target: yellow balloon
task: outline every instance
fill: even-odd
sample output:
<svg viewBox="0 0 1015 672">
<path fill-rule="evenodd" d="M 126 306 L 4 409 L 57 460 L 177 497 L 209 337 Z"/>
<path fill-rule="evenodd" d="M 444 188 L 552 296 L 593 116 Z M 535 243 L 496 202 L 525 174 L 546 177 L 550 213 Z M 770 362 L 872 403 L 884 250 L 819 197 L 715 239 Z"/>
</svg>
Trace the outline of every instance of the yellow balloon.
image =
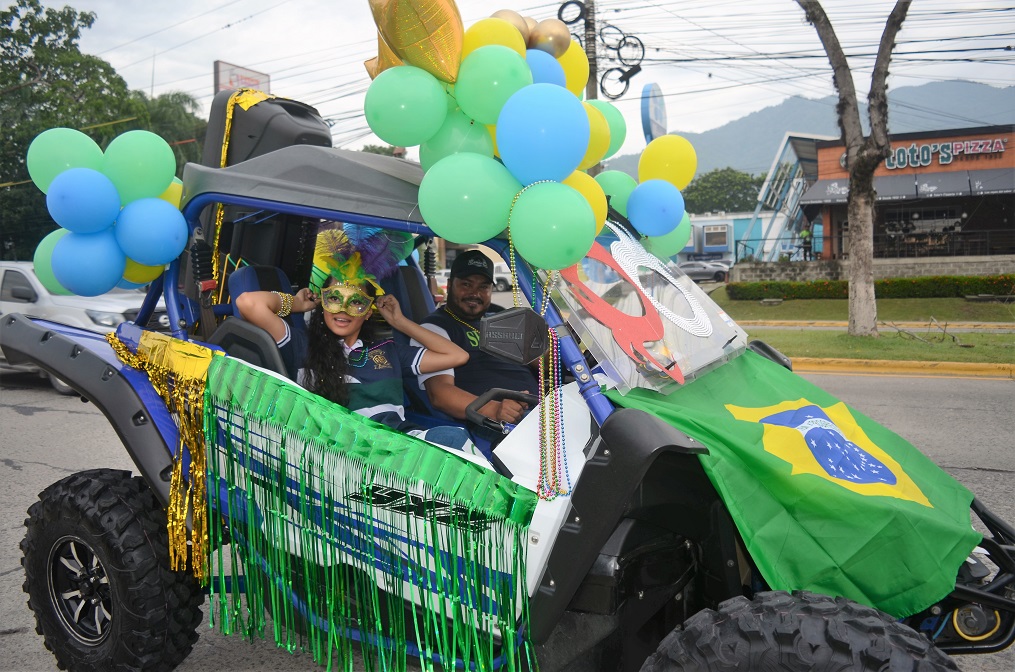
<svg viewBox="0 0 1015 672">
<path fill-rule="evenodd" d="M 170 203 L 175 207 L 179 208 L 181 202 L 183 185 L 181 179 L 173 177 L 173 180 L 163 193 L 159 197 L 160 199 Z M 130 281 L 134 283 L 138 281 Z"/>
<path fill-rule="evenodd" d="M 588 117 L 590 126 L 590 138 L 585 155 L 579 164 L 579 170 L 584 170 L 600 162 L 606 154 L 610 144 L 610 133 L 608 123 L 603 113 L 585 101 L 582 104 Z"/>
<path fill-rule="evenodd" d="M 497 18 L 505 20 L 511 23 L 518 29 L 526 43 L 526 45 L 529 37 L 530 29 L 528 24 L 524 17 L 512 10 L 506 9 L 495 11 L 491 16 Z"/>
<path fill-rule="evenodd" d="M 463 61 L 472 52 L 481 47 L 495 44 L 509 47 L 524 58 L 526 54 L 526 43 L 518 29 L 512 23 L 500 18 L 486 18 L 477 22 L 465 31 L 461 57 Z"/>
<path fill-rule="evenodd" d="M 384 41 L 403 62 L 423 69 L 445 82 L 455 82 L 460 64 L 463 39 L 463 26 L 460 14 L 454 0 L 369 0 L 374 21 Z"/>
<path fill-rule="evenodd" d="M 140 264 L 127 257 L 125 270 L 122 277 L 127 281 L 136 284 L 147 284 L 161 275 L 164 270 L 165 266 L 149 266 Z"/>
<path fill-rule="evenodd" d="M 651 141 L 642 153 L 638 166 L 639 183 L 654 179 L 664 179 L 683 191 L 695 175 L 697 164 L 696 152 L 689 141 L 679 135 L 665 135 Z"/>
<path fill-rule="evenodd" d="M 489 125 L 485 125 L 490 135 L 493 142 L 493 148 L 494 156 L 500 157 L 499 150 L 497 146 L 496 137 L 496 124 Z"/>
<path fill-rule="evenodd" d="M 600 233 L 605 223 L 608 210 L 608 202 L 604 191 L 597 181 L 586 173 L 579 171 L 575 171 L 561 182 L 571 187 L 580 193 L 589 203 L 592 208 L 596 223 L 596 236 Z"/>
<path fill-rule="evenodd" d="M 530 31 L 528 47 L 546 52 L 557 58 L 561 57 L 568 49 L 572 40 L 568 27 L 561 20 L 552 18 L 541 21 Z"/>
<path fill-rule="evenodd" d="M 567 50 L 558 60 L 564 71 L 566 88 L 580 98 L 584 94 L 590 71 L 589 62 L 586 52 L 576 40 L 572 40 Z"/>
</svg>

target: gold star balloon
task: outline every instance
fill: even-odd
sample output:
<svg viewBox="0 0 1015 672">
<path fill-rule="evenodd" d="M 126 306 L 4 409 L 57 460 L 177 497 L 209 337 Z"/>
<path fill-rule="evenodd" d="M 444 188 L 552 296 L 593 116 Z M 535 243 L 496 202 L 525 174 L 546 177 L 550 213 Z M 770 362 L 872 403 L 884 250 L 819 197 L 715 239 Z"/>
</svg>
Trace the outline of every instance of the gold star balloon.
<svg viewBox="0 0 1015 672">
<path fill-rule="evenodd" d="M 382 35 L 378 32 L 378 56 L 371 58 L 363 63 L 371 79 L 375 79 L 380 73 L 389 68 L 402 64 L 402 62 L 385 41 Z"/>
<path fill-rule="evenodd" d="M 374 20 L 384 41 L 403 62 L 423 69 L 445 82 L 455 82 L 460 62 L 463 42 L 463 26 L 460 14 L 454 0 L 369 0 Z"/>
</svg>

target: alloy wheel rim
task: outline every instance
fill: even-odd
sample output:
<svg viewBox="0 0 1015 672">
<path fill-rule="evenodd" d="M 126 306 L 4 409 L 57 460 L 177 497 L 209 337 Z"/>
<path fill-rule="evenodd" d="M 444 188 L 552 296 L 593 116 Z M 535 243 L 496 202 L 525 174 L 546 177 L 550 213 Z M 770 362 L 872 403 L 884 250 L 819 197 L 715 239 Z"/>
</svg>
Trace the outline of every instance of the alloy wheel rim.
<svg viewBox="0 0 1015 672">
<path fill-rule="evenodd" d="M 57 614 L 66 630 L 82 643 L 92 646 L 98 645 L 108 637 L 112 623 L 112 601 L 109 581 L 104 567 L 93 549 L 79 537 L 69 535 L 62 538 L 52 545 L 49 558 L 48 585 L 51 600 Z"/>
</svg>

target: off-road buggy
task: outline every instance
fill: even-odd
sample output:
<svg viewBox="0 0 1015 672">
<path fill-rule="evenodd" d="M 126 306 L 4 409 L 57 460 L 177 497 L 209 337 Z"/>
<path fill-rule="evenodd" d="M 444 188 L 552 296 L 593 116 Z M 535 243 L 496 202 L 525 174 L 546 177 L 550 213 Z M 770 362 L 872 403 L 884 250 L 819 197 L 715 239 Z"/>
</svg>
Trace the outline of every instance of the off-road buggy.
<svg viewBox="0 0 1015 672">
<path fill-rule="evenodd" d="M 533 411 L 516 427 L 501 427 L 473 412 L 470 420 L 505 433 L 488 462 L 407 437 L 315 397 L 288 380 L 273 339 L 233 315 L 228 296 L 251 286 L 288 291 L 307 282 L 316 234 L 324 221 L 413 234 L 424 263 L 410 256 L 385 285 L 417 321 L 433 309 L 431 233 L 417 213 L 418 166 L 404 160 L 330 148 L 326 128 L 312 109 L 289 101 L 266 101 L 248 110 L 230 109 L 233 141 L 224 142 L 222 98 L 213 112 L 212 160 L 228 143 L 229 167 L 186 166 L 182 207 L 194 235 L 188 252 L 154 282 L 136 323 L 122 325 L 112 340 L 56 323 L 5 314 L 0 331 L 8 358 L 29 360 L 69 383 L 108 417 L 140 474 L 98 469 L 69 476 L 46 489 L 29 511 L 24 550 L 25 587 L 39 630 L 61 669 L 172 669 L 191 652 L 208 592 L 212 619 L 222 630 L 250 635 L 272 632 L 279 646 L 308 649 L 322 665 L 345 667 L 358 647 L 368 669 L 403 669 L 407 657 L 419 656 L 424 666 L 553 670 L 956 669 L 946 653 L 993 652 L 1015 640 L 1015 530 L 973 499 L 971 508 L 988 532 L 982 539 L 969 526 L 970 495 L 909 449 L 887 448 L 897 438 L 810 386 L 778 391 L 799 381 L 779 352 L 754 342 L 690 280 L 652 260 L 618 218 L 586 259 L 556 282 L 514 260 L 520 307 L 483 323 L 483 347 L 523 362 L 542 352 L 551 361 Z M 406 403 L 419 423 L 444 424 L 409 380 Z M 143 329 L 161 296 L 172 320 L 172 337 Z M 754 447 L 736 448 L 736 428 L 745 423 L 758 431 Z M 833 546 L 864 536 L 843 561 Z M 487 244 L 511 260 L 508 240 L 497 238 Z M 743 403 L 745 390 L 760 395 L 753 411 Z M 775 498 L 778 513 L 752 511 Z M 804 453 L 782 452 L 798 436 Z M 506 392 L 492 389 L 474 408 Z"/>
</svg>

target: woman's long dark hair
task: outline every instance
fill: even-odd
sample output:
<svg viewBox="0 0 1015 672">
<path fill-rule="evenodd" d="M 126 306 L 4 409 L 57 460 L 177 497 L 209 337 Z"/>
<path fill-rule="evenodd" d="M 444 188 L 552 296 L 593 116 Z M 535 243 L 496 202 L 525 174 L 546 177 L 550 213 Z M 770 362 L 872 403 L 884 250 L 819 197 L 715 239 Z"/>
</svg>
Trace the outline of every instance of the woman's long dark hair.
<svg viewBox="0 0 1015 672">
<path fill-rule="evenodd" d="M 345 379 L 348 369 L 348 364 L 343 345 L 343 339 L 332 333 L 325 323 L 323 308 L 319 305 L 312 311 L 308 326 L 308 345 L 305 363 L 305 375 L 304 386 L 310 391 L 335 403 L 346 405 L 349 399 L 348 384 Z M 359 337 L 368 348 L 375 338 L 375 327 L 372 314 L 362 325 Z M 367 283 L 362 289 L 371 297 L 375 296 L 375 289 Z"/>
</svg>

